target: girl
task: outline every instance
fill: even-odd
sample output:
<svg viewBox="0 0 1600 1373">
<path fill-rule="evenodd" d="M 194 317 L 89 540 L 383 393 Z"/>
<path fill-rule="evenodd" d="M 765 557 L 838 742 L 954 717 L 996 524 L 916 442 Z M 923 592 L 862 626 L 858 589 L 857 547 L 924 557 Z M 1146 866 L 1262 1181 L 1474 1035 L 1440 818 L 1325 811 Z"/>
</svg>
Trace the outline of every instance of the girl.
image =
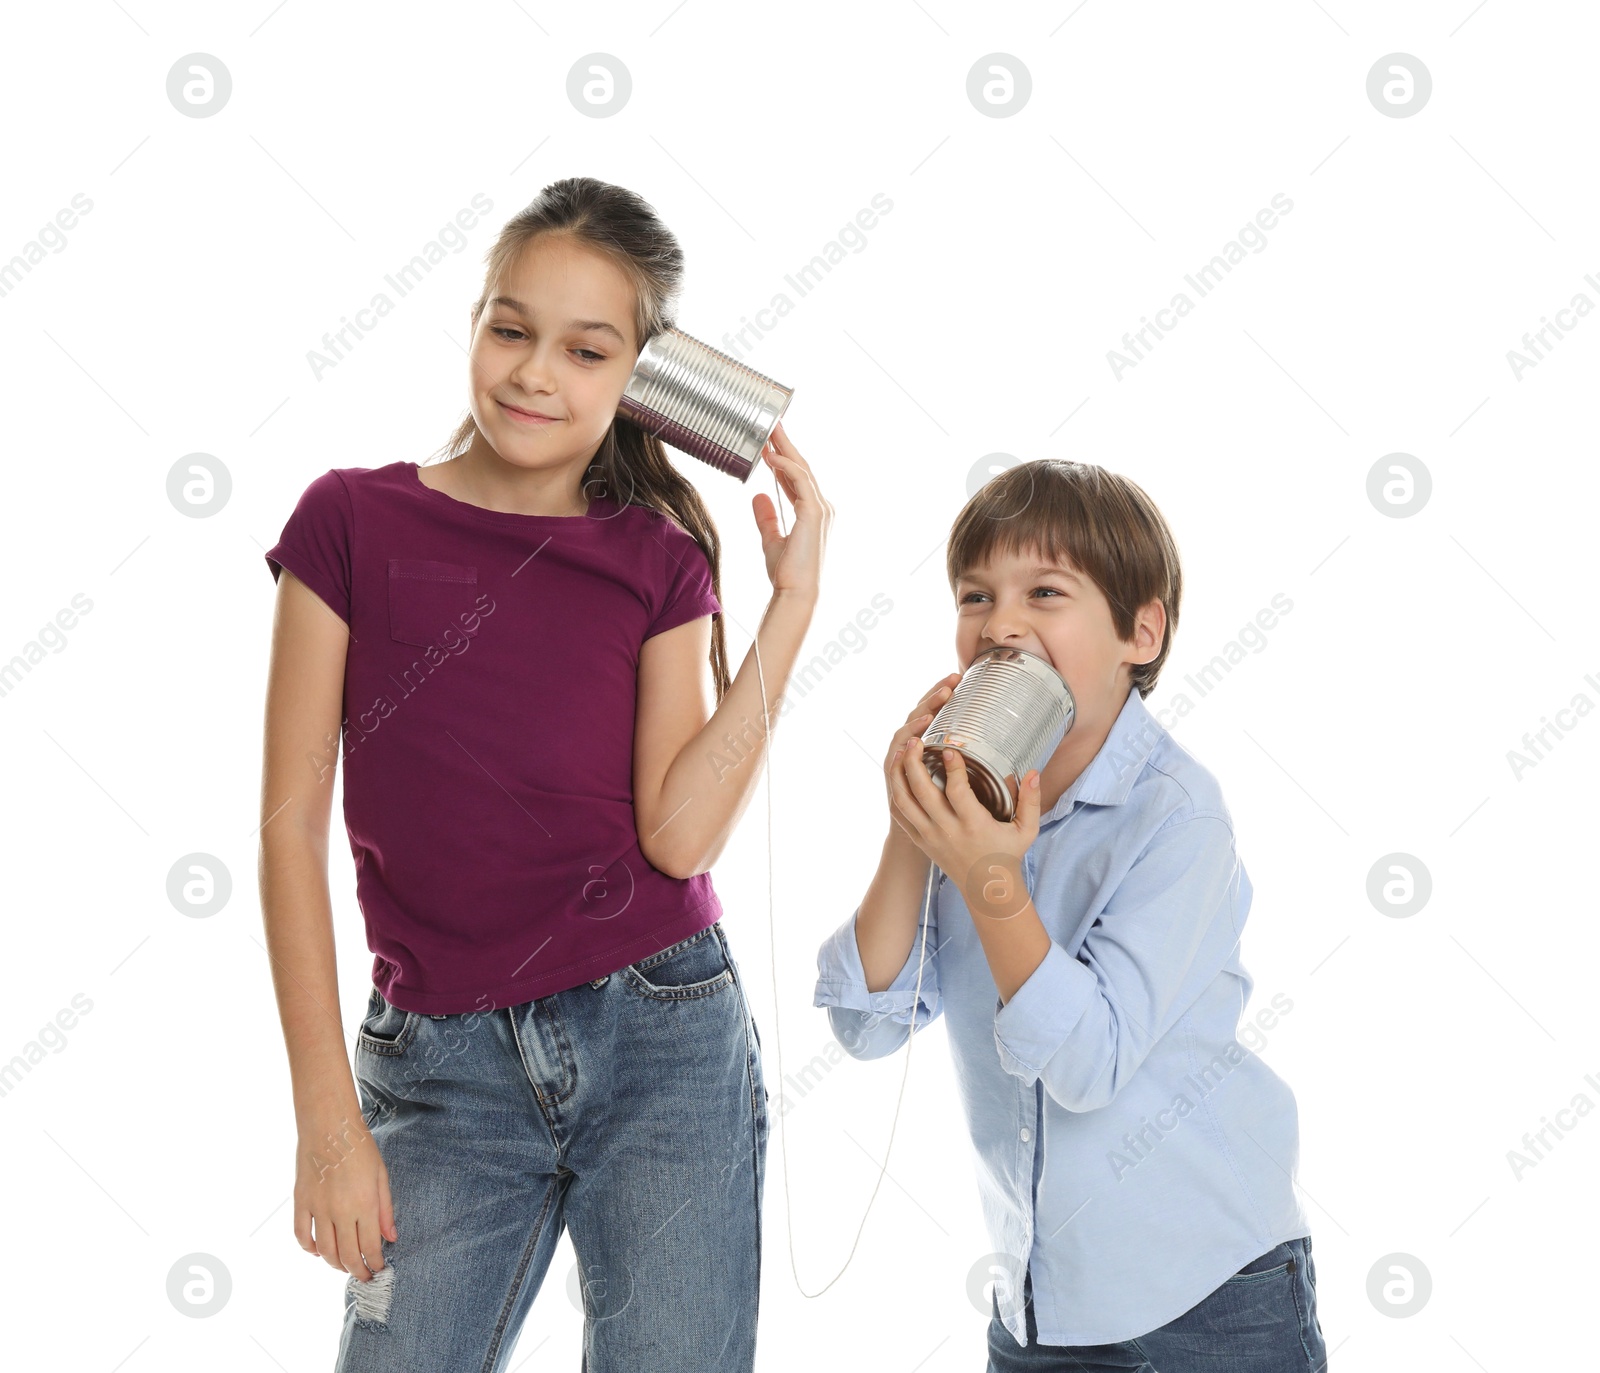
<svg viewBox="0 0 1600 1373">
<path fill-rule="evenodd" d="M 278 587 L 266 715 L 261 880 L 267 938 L 292 1075 L 298 1136 L 293 1228 L 302 1247 L 348 1275 L 338 1370 L 503 1370 L 565 1226 L 579 1262 L 586 1370 L 751 1370 L 754 1357 L 768 1109 L 756 1029 L 708 873 L 754 789 L 767 734 L 816 603 L 831 506 L 781 426 L 763 454 L 796 512 L 786 537 L 767 494 L 751 502 L 773 591 L 753 649 L 730 684 L 720 606 L 719 539 L 700 498 L 655 439 L 615 415 L 641 344 L 669 324 L 683 269 L 679 244 L 638 195 L 585 177 L 554 182 L 503 228 L 470 317 L 469 411 L 438 463 L 335 468 L 310 484 L 267 558 Z M 342 715 L 345 817 L 374 970 L 351 1075 L 339 1014 L 325 851 Z M 704 679 L 708 650 L 717 704 L 708 716 Z"/>
</svg>

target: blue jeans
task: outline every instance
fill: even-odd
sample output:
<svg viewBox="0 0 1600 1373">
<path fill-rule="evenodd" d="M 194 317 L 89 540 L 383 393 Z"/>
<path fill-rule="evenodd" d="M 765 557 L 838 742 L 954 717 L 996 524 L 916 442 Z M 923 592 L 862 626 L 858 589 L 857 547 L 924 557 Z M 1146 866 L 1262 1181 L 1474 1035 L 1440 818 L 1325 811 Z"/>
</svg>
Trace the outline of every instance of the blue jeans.
<svg viewBox="0 0 1600 1373">
<path fill-rule="evenodd" d="M 758 1034 L 720 921 L 686 940 L 592 982 L 509 1008 L 444 1016 L 398 1010 L 373 989 L 354 1060 L 364 1117 L 387 1168 L 399 1240 L 381 1239 L 385 1267 L 366 1283 L 348 1278 L 336 1373 L 494 1373 L 505 1369 L 565 1226 L 578 1262 L 572 1299 L 583 1302 L 583 1373 L 747 1373 L 753 1369 L 760 1272 L 761 1206 L 769 1122 Z"/>
<path fill-rule="evenodd" d="M 988 1332 L 988 1373 L 1326 1373 L 1327 1357 L 1316 1309 L 1315 1273 L 1309 1236 L 1283 1242 L 1247 1264 L 1187 1312 L 1149 1333 L 1119 1343 L 1089 1346 L 1039 1345 L 1037 1341 L 1030 1274 L 1023 1283 L 1028 1346 L 1020 1346 L 1000 1320 L 996 1303 Z"/>
</svg>

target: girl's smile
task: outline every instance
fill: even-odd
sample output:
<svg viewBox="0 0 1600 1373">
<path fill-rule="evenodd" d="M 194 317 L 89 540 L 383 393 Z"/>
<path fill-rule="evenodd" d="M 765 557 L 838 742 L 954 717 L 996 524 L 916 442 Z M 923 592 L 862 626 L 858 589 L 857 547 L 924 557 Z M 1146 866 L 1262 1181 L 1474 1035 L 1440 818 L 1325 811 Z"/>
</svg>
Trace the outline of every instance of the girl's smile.
<svg viewBox="0 0 1600 1373">
<path fill-rule="evenodd" d="M 435 483 L 460 499 L 504 512 L 565 515 L 585 509 L 584 479 L 611 426 L 638 351 L 633 342 L 637 304 L 632 280 L 603 254 L 557 235 L 531 242 L 502 269 L 474 320 L 469 360 L 469 401 L 476 432 L 466 449 L 431 473 Z"/>
<path fill-rule="evenodd" d="M 558 422 L 555 418 L 545 413 L 520 409 L 504 401 L 497 402 L 506 414 L 514 421 L 536 427 L 540 427 Z"/>
<path fill-rule="evenodd" d="M 533 242 L 508 264 L 475 322 L 470 357 L 469 398 L 480 436 L 461 457 L 481 490 L 495 486 L 520 487 L 525 494 L 509 502 L 524 509 L 544 503 L 527 495 L 556 496 L 552 503 L 563 510 L 577 504 L 583 478 L 611 424 L 638 351 L 634 344 L 636 303 L 632 281 L 605 255 L 561 237 L 549 237 Z"/>
</svg>

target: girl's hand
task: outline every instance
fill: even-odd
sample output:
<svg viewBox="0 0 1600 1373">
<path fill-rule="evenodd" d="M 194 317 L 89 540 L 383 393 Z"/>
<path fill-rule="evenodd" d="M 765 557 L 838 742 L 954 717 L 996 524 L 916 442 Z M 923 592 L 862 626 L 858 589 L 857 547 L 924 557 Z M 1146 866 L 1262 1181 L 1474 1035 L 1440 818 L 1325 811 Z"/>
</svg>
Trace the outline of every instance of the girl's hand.
<svg viewBox="0 0 1600 1373">
<path fill-rule="evenodd" d="M 377 1146 L 359 1113 L 343 1116 L 337 1129 L 323 1128 L 309 1121 L 300 1121 L 294 1192 L 294 1232 L 302 1248 L 363 1283 L 385 1267 L 381 1239 L 398 1240 L 387 1171 Z M 330 1112 L 320 1117 L 322 1124 L 335 1118 Z"/>
<path fill-rule="evenodd" d="M 828 529 L 835 509 L 822 497 L 813 472 L 788 437 L 780 421 L 761 456 L 773 468 L 781 488 L 794 508 L 795 520 L 787 536 L 780 534 L 775 503 L 765 492 L 753 496 L 753 511 L 761 538 L 768 574 L 775 592 L 796 593 L 816 600 L 820 593 L 820 573 Z"/>
</svg>

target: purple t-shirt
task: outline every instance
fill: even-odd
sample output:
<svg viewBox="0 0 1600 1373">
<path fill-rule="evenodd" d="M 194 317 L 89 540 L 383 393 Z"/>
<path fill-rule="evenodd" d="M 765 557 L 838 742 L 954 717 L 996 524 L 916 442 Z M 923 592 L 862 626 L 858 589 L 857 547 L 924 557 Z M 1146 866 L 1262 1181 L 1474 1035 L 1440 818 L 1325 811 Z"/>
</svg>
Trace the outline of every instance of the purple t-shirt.
<svg viewBox="0 0 1600 1373">
<path fill-rule="evenodd" d="M 644 639 L 720 608 L 704 551 L 677 523 L 650 509 L 594 498 L 583 517 L 535 516 L 485 510 L 424 485 L 412 461 L 375 468 L 334 468 L 309 484 L 267 558 L 274 580 L 285 566 L 345 621 L 350 631 L 343 700 L 344 811 L 377 989 L 402 1010 L 452 1014 L 518 1004 L 599 978 L 702 930 L 722 915 L 709 873 L 678 880 L 652 867 L 641 854 L 633 804 L 632 775 L 637 669 Z"/>
</svg>

